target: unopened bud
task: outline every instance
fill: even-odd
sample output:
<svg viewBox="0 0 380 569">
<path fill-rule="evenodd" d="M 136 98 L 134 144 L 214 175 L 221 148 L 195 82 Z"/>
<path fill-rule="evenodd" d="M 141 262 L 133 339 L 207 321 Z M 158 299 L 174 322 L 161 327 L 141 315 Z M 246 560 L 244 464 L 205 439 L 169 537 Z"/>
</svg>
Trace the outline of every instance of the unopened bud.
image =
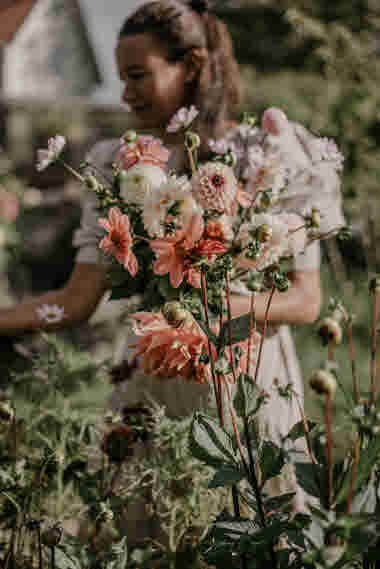
<svg viewBox="0 0 380 569">
<path fill-rule="evenodd" d="M 49 528 L 42 533 L 41 538 L 42 543 L 50 547 L 54 547 L 58 545 L 61 539 L 63 531 L 61 524 L 58 523 L 53 526 Z"/>
<path fill-rule="evenodd" d="M 317 328 L 318 333 L 322 340 L 323 345 L 326 345 L 331 342 L 336 345 L 341 343 L 342 339 L 342 329 L 339 323 L 335 319 L 330 317 L 325 317 L 327 318 L 322 319 Z"/>
<path fill-rule="evenodd" d="M 321 218 L 320 211 L 316 208 L 313 207 L 311 211 L 310 220 L 310 227 L 315 229 L 319 229 L 321 224 Z"/>
<path fill-rule="evenodd" d="M 14 410 L 10 404 L 10 403 L 5 401 L 1 402 L 0 403 L 0 422 L 3 423 L 11 423 L 14 417 Z"/>
<path fill-rule="evenodd" d="M 133 142 L 137 139 L 137 135 L 136 131 L 132 130 L 128 130 L 123 134 L 122 138 L 124 142 L 128 144 Z"/>
<path fill-rule="evenodd" d="M 334 396 L 337 387 L 337 383 L 335 378 L 333 374 L 326 370 L 320 369 L 313 373 L 310 379 L 309 383 L 311 388 L 319 394 L 323 394 L 327 395 Z"/>
<path fill-rule="evenodd" d="M 190 322 L 192 318 L 190 312 L 185 309 L 180 302 L 176 301 L 170 301 L 165 304 L 163 308 L 162 312 L 166 320 L 171 326 L 176 327 L 186 323 Z"/>
<path fill-rule="evenodd" d="M 85 176 L 85 183 L 88 188 L 92 191 L 96 192 L 99 190 L 100 186 L 99 182 L 98 181 L 95 176 L 89 174 Z"/>
<path fill-rule="evenodd" d="M 199 148 L 200 144 L 201 144 L 201 140 L 198 134 L 194 133 L 195 132 L 187 131 L 185 137 L 185 145 L 188 150 L 192 151 L 198 148 Z"/>
<path fill-rule="evenodd" d="M 369 284 L 369 290 L 371 294 L 379 294 L 380 292 L 380 276 L 375 276 L 377 277 L 372 278 Z"/>
<path fill-rule="evenodd" d="M 257 117 L 254 115 L 248 112 L 244 112 L 242 121 L 244 124 L 248 124 L 249 126 L 253 126 L 255 125 L 257 121 Z"/>
<path fill-rule="evenodd" d="M 221 375 L 225 375 L 231 372 L 231 366 L 227 359 L 223 357 L 220 357 L 215 363 L 215 371 L 216 373 Z"/>
<path fill-rule="evenodd" d="M 272 227 L 268 224 L 261 224 L 256 230 L 256 235 L 259 242 L 264 243 L 268 243 L 272 237 L 273 231 Z"/>
</svg>

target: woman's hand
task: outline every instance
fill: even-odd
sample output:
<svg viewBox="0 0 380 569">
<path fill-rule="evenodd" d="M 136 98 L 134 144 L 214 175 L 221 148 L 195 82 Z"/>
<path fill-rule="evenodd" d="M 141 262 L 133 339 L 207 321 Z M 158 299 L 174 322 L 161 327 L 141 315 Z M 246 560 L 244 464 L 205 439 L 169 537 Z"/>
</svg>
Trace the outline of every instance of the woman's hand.
<svg viewBox="0 0 380 569">
<path fill-rule="evenodd" d="M 39 329 L 53 330 L 80 323 L 88 319 L 94 311 L 106 290 L 105 283 L 105 271 L 102 265 L 86 263 L 77 263 L 67 284 L 60 290 L 47 292 L 36 298 L 18 304 L 13 307 L 0 310 L 0 335 L 7 336 L 17 335 Z M 41 315 L 40 309 L 44 306 L 56 306 L 59 311 L 63 310 L 63 316 L 55 322 L 45 320 Z"/>
</svg>

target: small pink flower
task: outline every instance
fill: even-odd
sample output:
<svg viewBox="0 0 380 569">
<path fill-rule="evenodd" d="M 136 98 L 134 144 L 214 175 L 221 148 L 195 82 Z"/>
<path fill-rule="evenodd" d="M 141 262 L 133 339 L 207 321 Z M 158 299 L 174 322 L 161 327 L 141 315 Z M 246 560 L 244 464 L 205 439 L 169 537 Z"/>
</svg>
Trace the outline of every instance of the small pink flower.
<svg viewBox="0 0 380 569">
<path fill-rule="evenodd" d="M 184 278 L 194 287 L 200 288 L 200 275 L 198 270 L 194 269 L 193 265 L 193 261 L 190 254 L 196 244 L 202 237 L 204 226 L 203 220 L 201 214 L 194 214 L 190 220 L 189 224 L 183 229 L 177 230 L 174 235 L 170 235 L 151 241 L 151 248 L 156 253 L 157 258 L 153 265 L 153 270 L 155 274 L 163 275 L 169 273 L 171 285 L 175 288 L 179 287 Z"/>
<path fill-rule="evenodd" d="M 191 180 L 193 196 L 200 205 L 206 209 L 215 210 L 219 212 L 229 213 L 237 192 L 237 181 L 232 169 L 225 164 L 214 162 L 210 162 L 201 165 Z"/>
<path fill-rule="evenodd" d="M 182 129 L 188 128 L 199 113 L 193 104 L 188 108 L 184 107 L 179 109 L 171 119 L 166 129 L 168 133 L 173 133 L 177 132 Z"/>
<path fill-rule="evenodd" d="M 99 247 L 107 253 L 114 255 L 118 261 L 129 271 L 132 276 L 136 275 L 138 268 L 137 260 L 132 250 L 133 241 L 130 232 L 130 222 L 128 216 L 123 214 L 118 207 L 112 207 L 109 211 L 108 218 L 99 218 L 98 223 L 109 233 L 99 242 Z"/>
<path fill-rule="evenodd" d="M 136 321 L 133 325 L 134 332 L 139 338 L 135 345 L 136 351 L 136 357 L 143 356 L 141 364 L 145 372 L 164 380 L 169 378 L 180 377 L 197 382 L 202 383 L 210 379 L 210 367 L 199 361 L 202 353 L 209 353 L 207 337 L 195 322 L 187 323 L 180 327 L 171 327 L 162 314 L 142 312 L 130 315 Z M 215 348 L 213 348 L 213 355 L 215 358 Z"/>
<path fill-rule="evenodd" d="M 262 128 L 266 133 L 271 134 L 276 136 L 287 130 L 289 125 L 289 122 L 285 114 L 281 109 L 274 107 L 270 107 L 264 111 L 262 118 L 261 125 Z"/>
<path fill-rule="evenodd" d="M 170 152 L 162 143 L 159 139 L 146 135 L 142 135 L 132 142 L 126 144 L 122 138 L 122 144 L 116 158 L 116 162 L 121 168 L 126 170 L 138 163 L 154 164 L 164 169 L 169 158 Z"/>
</svg>

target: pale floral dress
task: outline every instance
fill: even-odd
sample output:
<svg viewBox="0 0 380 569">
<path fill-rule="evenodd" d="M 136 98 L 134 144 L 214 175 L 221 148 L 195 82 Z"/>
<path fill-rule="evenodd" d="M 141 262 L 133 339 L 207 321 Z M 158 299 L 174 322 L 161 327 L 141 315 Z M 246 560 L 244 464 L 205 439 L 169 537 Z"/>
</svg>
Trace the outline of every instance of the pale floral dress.
<svg viewBox="0 0 380 569">
<path fill-rule="evenodd" d="M 258 384 L 269 396 L 259 415 L 259 425 L 262 436 L 280 445 L 283 438 L 300 418 L 299 408 L 295 396 L 289 399 L 280 395 L 280 390 L 290 384 L 301 405 L 303 401 L 303 380 L 289 326 L 283 325 L 269 327 L 264 344 L 261 367 L 258 376 Z M 295 158 L 305 164 L 307 173 L 292 180 L 287 193 L 287 199 L 281 202 L 281 210 L 303 213 L 314 205 L 320 208 L 322 215 L 322 231 L 326 232 L 344 224 L 341 207 L 340 186 L 339 178 L 333 168 L 327 165 L 313 169 L 315 137 L 300 125 L 293 124 L 293 139 L 290 148 L 288 140 L 284 142 L 284 152 L 292 152 Z M 213 391 L 209 386 L 173 379 L 166 381 L 160 381 L 137 370 L 131 378 L 116 387 L 109 403 L 112 409 L 116 411 L 151 398 L 165 406 L 168 416 L 175 418 L 185 417 L 200 409 L 205 410 L 212 403 Z M 97 244 L 105 232 L 97 223 L 96 199 L 90 195 L 84 204 L 81 226 L 74 235 L 74 244 L 79 248 L 76 263 L 104 263 Z M 108 140 L 96 144 L 87 158 L 106 174 L 111 172 L 110 168 L 119 144 L 119 140 Z M 251 136 L 247 128 L 236 127 L 230 131 L 229 138 L 233 140 L 238 154 L 236 173 L 240 179 L 245 172 Z M 293 472 L 289 468 L 281 476 L 273 480 L 268 491 L 274 494 L 296 490 L 296 508 L 303 510 L 307 499 L 301 488 L 296 486 Z M 293 268 L 297 271 L 312 271 L 319 268 L 320 260 L 319 242 L 313 242 L 304 252 L 295 258 Z M 128 533 L 139 537 L 151 531 L 144 526 L 144 515 L 136 512 L 129 515 Z M 131 330 L 125 342 L 125 358 L 132 359 L 133 349 L 129 345 L 135 341 Z M 242 282 L 234 285 L 234 294 L 250 294 Z M 301 442 L 298 448 L 302 453 L 305 449 Z M 169 161 L 169 168 L 176 166 Z"/>
</svg>

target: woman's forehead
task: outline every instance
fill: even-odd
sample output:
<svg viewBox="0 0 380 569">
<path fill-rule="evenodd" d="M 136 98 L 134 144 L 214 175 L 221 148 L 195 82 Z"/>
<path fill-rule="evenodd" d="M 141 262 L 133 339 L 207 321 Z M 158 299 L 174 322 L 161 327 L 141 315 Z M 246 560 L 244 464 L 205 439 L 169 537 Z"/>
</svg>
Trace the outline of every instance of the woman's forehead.
<svg viewBox="0 0 380 569">
<path fill-rule="evenodd" d="M 130 35 L 125 35 L 120 38 L 116 47 L 116 58 L 119 68 L 142 67 L 159 58 L 167 59 L 167 51 L 166 46 L 150 33 L 140 33 L 142 34 Z"/>
</svg>

